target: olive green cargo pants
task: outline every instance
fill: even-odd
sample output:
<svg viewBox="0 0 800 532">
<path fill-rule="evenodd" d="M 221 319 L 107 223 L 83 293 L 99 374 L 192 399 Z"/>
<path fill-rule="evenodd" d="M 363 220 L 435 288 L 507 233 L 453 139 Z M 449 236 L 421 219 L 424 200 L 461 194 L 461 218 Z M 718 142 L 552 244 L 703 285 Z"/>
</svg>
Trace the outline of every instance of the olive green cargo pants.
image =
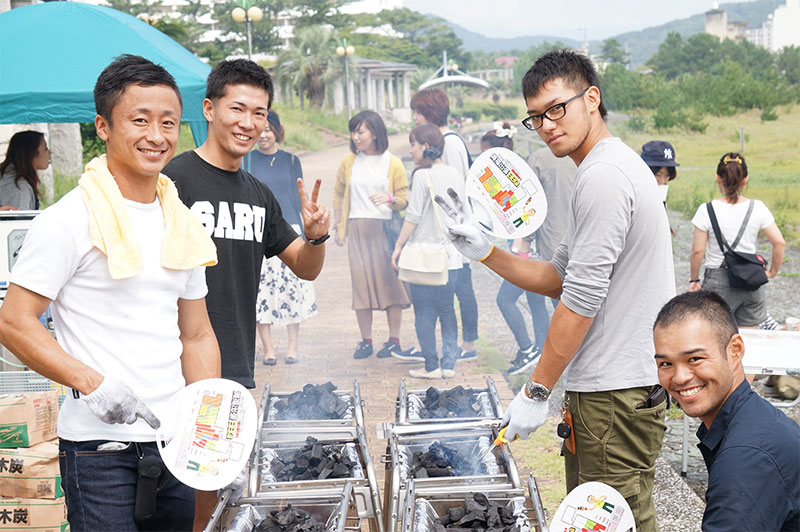
<svg viewBox="0 0 800 532">
<path fill-rule="evenodd" d="M 568 492 L 581 483 L 592 481 L 602 482 L 613 487 L 623 495 L 630 506 L 635 518 L 637 530 L 641 532 L 658 531 L 652 495 L 656 459 L 660 453 L 666 425 L 664 418 L 667 405 L 666 400 L 647 409 L 643 406 L 651 386 L 619 390 L 596 392 L 566 392 L 565 400 L 572 415 L 576 445 L 576 455 L 564 448 L 566 480 Z"/>
</svg>

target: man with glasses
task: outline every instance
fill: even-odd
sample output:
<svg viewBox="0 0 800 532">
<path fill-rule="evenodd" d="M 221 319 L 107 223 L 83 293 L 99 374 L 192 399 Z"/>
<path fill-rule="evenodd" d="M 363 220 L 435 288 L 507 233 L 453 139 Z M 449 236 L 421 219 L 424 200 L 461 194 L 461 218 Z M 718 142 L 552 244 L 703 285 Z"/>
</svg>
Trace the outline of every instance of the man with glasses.
<svg viewBox="0 0 800 532">
<path fill-rule="evenodd" d="M 526 438 L 547 420 L 549 393 L 564 373 L 564 416 L 575 439 L 574 451 L 563 449 L 568 491 L 586 481 L 601 481 L 619 490 L 631 506 L 639 531 L 657 530 L 652 494 L 656 458 L 660 453 L 665 427 L 666 394 L 658 385 L 651 326 L 660 307 L 676 293 L 668 222 L 653 175 L 637 153 L 611 135 L 604 121 L 606 113 L 596 71 L 588 57 L 562 49 L 541 56 L 524 77 L 522 85 L 529 115 L 522 123 L 529 129 L 535 130 L 557 158 L 569 156 L 578 167 L 568 212 L 566 231 L 550 262 L 522 259 L 493 246 L 476 226 L 466 222 L 462 201 L 451 191 L 452 206 L 442 198 L 436 199 L 447 213 L 449 234 L 454 244 L 465 256 L 480 261 L 520 288 L 561 299 L 554 313 L 540 359 L 529 380 L 506 410 L 507 438 Z"/>
</svg>

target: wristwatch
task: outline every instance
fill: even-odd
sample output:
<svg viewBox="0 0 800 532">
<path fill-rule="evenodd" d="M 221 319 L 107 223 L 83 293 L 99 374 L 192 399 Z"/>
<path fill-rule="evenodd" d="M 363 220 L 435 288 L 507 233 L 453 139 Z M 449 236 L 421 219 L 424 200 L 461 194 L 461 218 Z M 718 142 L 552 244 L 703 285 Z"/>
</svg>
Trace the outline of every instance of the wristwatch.
<svg viewBox="0 0 800 532">
<path fill-rule="evenodd" d="M 319 245 L 323 243 L 330 238 L 330 233 L 328 233 L 323 236 L 319 238 L 315 239 L 309 239 L 307 240 L 309 244 L 314 245 Z"/>
<path fill-rule="evenodd" d="M 529 380 L 525 385 L 524 389 L 527 397 L 531 399 L 542 401 L 546 401 L 550 397 L 551 392 L 548 388 L 543 385 Z"/>
</svg>

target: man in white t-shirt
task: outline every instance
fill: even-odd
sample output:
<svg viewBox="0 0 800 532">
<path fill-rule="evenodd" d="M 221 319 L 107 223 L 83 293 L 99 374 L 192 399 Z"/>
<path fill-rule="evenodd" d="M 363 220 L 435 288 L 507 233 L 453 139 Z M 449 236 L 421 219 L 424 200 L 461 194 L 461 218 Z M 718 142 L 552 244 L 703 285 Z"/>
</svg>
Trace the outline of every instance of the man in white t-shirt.
<svg viewBox="0 0 800 532">
<path fill-rule="evenodd" d="M 215 249 L 199 222 L 181 203 L 171 182 L 159 173 L 176 151 L 182 105 L 175 79 L 163 68 L 140 56 L 122 55 L 99 75 L 94 91 L 97 114 L 95 121 L 98 136 L 106 142 L 106 155 L 89 162 L 78 186 L 36 218 L 25 237 L 0 314 L 0 341 L 33 370 L 70 388 L 59 415 L 60 465 L 71 531 L 156 529 L 163 530 L 190 530 L 193 525 L 195 491 L 177 481 L 166 469 L 156 448 L 155 431 L 177 393 L 188 383 L 220 375 L 219 349 L 205 309 L 206 284 L 203 264 L 215 264 Z M 155 462 L 160 472 L 156 490 L 145 494 L 156 507 L 150 519 L 135 519 L 137 501 L 140 514 L 146 501 L 137 497 L 138 468 L 143 459 Z M 169 236 L 179 232 L 182 238 L 192 235 L 203 256 L 176 253 Z M 36 319 L 51 302 L 58 343 Z M 164 267 L 166 249 L 178 260 Z M 105 204 L 95 193 L 99 187 L 110 200 Z M 121 245 L 131 253 L 118 262 Z M 165 218 L 171 222 L 175 232 L 166 233 Z M 113 216 L 102 210 L 111 205 Z"/>
</svg>

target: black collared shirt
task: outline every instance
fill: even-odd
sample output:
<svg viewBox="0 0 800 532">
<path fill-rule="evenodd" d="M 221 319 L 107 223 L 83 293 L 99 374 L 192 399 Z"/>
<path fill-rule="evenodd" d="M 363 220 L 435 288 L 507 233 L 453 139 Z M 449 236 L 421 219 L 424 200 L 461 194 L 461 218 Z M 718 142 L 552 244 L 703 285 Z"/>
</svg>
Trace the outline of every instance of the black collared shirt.
<svg viewBox="0 0 800 532">
<path fill-rule="evenodd" d="M 800 531 L 800 427 L 783 413 L 753 392 L 745 380 L 726 400 L 708 430 L 702 423 L 697 433 L 700 442 L 698 446 L 703 455 L 708 470 L 709 478 L 702 529 L 708 531 Z"/>
</svg>

